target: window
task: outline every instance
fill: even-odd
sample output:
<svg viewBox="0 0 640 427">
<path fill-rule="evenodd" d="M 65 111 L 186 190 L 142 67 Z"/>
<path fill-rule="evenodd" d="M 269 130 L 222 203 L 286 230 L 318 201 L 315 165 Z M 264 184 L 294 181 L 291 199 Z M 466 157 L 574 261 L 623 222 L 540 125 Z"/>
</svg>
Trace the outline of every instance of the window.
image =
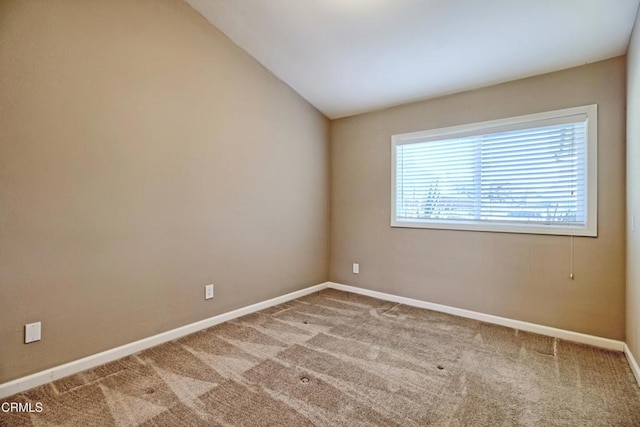
<svg viewBox="0 0 640 427">
<path fill-rule="evenodd" d="M 597 236 L 597 104 L 543 113 L 441 129 L 392 136 L 392 227 L 404 227 L 586 236 Z"/>
</svg>

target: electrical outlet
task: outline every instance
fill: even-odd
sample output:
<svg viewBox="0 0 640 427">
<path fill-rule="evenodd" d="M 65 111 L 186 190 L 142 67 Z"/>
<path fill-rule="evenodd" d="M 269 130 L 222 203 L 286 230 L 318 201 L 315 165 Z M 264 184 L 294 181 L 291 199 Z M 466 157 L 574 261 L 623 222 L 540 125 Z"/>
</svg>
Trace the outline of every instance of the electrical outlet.
<svg viewBox="0 0 640 427">
<path fill-rule="evenodd" d="M 353 273 L 355 274 L 359 274 L 359 264 L 357 263 L 353 263 Z"/>
<path fill-rule="evenodd" d="M 205 299 L 212 299 L 214 296 L 214 285 L 212 284 L 205 286 Z"/>
<path fill-rule="evenodd" d="M 41 322 L 34 322 L 36 323 L 26 324 L 25 327 L 25 344 L 28 343 L 39 341 L 41 340 Z"/>
</svg>

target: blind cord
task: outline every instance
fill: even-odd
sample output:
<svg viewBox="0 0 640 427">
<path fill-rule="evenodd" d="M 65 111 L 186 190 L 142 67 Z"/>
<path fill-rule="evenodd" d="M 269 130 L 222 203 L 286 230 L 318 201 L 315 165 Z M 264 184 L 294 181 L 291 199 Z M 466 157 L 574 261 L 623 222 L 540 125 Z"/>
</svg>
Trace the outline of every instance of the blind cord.
<svg viewBox="0 0 640 427">
<path fill-rule="evenodd" d="M 574 237 L 572 234 L 570 237 L 570 273 L 569 278 L 574 281 Z"/>
</svg>

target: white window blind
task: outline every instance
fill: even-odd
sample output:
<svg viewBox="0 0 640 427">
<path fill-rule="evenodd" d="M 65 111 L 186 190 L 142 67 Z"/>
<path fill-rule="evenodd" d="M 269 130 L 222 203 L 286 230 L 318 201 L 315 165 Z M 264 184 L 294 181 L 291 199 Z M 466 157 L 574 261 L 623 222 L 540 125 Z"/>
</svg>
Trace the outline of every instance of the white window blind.
<svg viewBox="0 0 640 427">
<path fill-rule="evenodd" d="M 423 227 L 554 234 L 595 235 L 595 211 L 590 204 L 595 204 L 595 171 L 590 169 L 589 157 L 596 155 L 591 138 L 595 138 L 595 105 L 553 112 L 439 130 L 393 136 L 394 177 L 393 212 L 392 225 Z"/>
</svg>

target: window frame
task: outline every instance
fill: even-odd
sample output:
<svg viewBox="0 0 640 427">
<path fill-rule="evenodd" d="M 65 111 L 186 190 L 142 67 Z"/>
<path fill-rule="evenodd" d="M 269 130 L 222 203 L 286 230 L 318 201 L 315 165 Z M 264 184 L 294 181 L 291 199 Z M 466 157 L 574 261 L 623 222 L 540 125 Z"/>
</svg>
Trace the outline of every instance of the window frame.
<svg viewBox="0 0 640 427">
<path fill-rule="evenodd" d="M 597 210 L 598 157 L 597 104 L 587 105 L 519 116 L 421 131 L 392 135 L 391 140 L 391 227 L 405 228 L 443 229 L 448 230 L 493 232 L 597 237 Z M 468 136 L 494 133 L 517 129 L 526 129 L 528 124 L 532 125 L 536 122 L 567 119 L 567 117 L 586 114 L 586 120 L 585 175 L 586 207 L 585 211 L 586 219 L 584 227 L 572 226 L 559 226 L 544 224 L 509 224 L 480 221 L 433 220 L 427 219 L 398 220 L 396 207 L 397 187 L 397 145 L 443 140 Z"/>
</svg>

